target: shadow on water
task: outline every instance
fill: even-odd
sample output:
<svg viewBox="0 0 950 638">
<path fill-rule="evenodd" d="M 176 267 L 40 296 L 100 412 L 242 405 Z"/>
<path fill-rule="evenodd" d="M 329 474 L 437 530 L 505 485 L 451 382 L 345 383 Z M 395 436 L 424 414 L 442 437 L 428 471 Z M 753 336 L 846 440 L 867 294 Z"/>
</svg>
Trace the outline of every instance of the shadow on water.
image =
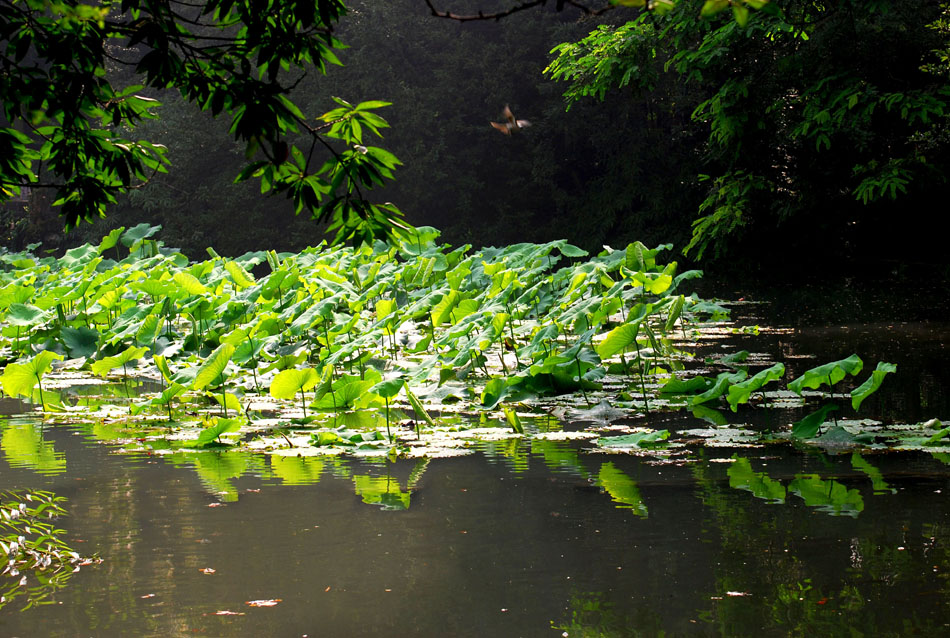
<svg viewBox="0 0 950 638">
<path fill-rule="evenodd" d="M 71 545 L 105 559 L 100 566 L 83 569 L 45 606 L 28 610 L 0 606 L 0 635 L 275 636 L 612 636 L 703 635 L 731 636 L 945 635 L 950 624 L 950 512 L 944 503 L 950 488 L 950 457 L 924 452 L 867 453 L 783 444 L 749 447 L 735 441 L 664 458 L 592 453 L 590 443 L 536 438 L 483 442 L 476 453 L 462 458 L 396 461 L 187 451 L 116 454 L 107 425 L 49 426 L 27 416 L 0 416 L 0 485 L 51 490 L 68 498 L 69 517 L 58 522 Z M 710 347 L 725 352 L 743 347 L 786 363 L 788 380 L 814 364 L 858 352 L 867 361 L 894 361 L 901 369 L 868 404 L 868 414 L 893 423 L 950 416 L 945 389 L 950 379 L 946 353 L 950 326 L 930 319 L 905 322 L 801 324 L 752 336 L 739 335 Z M 786 427 L 802 410 L 744 410 L 746 426 L 757 431 Z M 775 306 L 737 305 L 740 321 L 781 327 Z M 696 427 L 696 419 L 682 412 L 648 414 L 641 421 L 677 431 Z M 4 399 L 3 414 L 23 411 Z"/>
</svg>

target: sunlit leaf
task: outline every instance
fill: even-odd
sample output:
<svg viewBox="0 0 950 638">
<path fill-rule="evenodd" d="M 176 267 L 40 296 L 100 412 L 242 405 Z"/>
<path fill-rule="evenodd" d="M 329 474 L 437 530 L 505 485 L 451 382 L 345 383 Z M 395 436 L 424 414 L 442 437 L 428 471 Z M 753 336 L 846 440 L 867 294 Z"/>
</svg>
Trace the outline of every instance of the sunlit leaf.
<svg viewBox="0 0 950 638">
<path fill-rule="evenodd" d="M 245 420 L 239 418 L 227 419 L 218 417 L 213 420 L 210 426 L 202 430 L 196 439 L 185 443 L 185 447 L 200 448 L 219 442 L 219 437 L 224 434 L 238 431 Z"/>
<path fill-rule="evenodd" d="M 2 379 L 3 391 L 10 396 L 22 396 L 30 397 L 35 386 L 40 383 L 42 377 L 50 368 L 54 360 L 62 360 L 63 356 L 50 351 L 42 351 L 25 363 L 18 363 L 8 364 L 4 370 Z"/>
<path fill-rule="evenodd" d="M 106 357 L 91 364 L 92 372 L 97 375 L 104 376 L 114 369 L 123 366 L 144 356 L 148 351 L 148 347 L 141 347 L 131 346 L 115 356 Z"/>
<path fill-rule="evenodd" d="M 320 380 L 320 375 L 314 368 L 304 368 L 302 369 L 289 369 L 279 372 L 272 381 L 270 387 L 270 394 L 274 397 L 280 399 L 294 399 L 298 392 L 307 392 L 317 384 Z"/>
<path fill-rule="evenodd" d="M 194 390 L 199 390 L 215 383 L 218 378 L 223 374 L 232 355 L 235 349 L 233 345 L 229 344 L 222 344 L 211 353 L 198 369 L 192 386 Z"/>
</svg>

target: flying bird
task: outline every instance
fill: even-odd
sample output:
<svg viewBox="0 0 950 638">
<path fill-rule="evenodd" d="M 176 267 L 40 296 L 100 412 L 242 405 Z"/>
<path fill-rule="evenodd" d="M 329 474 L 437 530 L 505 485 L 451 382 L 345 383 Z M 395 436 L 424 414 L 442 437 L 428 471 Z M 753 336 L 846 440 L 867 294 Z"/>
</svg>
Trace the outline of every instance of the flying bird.
<svg viewBox="0 0 950 638">
<path fill-rule="evenodd" d="M 491 126 L 506 135 L 511 135 L 513 131 L 519 130 L 527 127 L 531 125 L 530 121 L 514 119 L 515 118 L 507 104 L 502 111 L 506 121 L 501 123 L 497 122 L 490 122 Z"/>
</svg>

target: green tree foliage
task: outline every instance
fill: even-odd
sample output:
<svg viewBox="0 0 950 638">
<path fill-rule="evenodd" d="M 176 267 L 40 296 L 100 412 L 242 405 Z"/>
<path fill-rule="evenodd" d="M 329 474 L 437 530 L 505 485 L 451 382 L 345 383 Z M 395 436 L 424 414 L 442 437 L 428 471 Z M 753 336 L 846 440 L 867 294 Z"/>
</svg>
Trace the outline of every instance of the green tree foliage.
<svg viewBox="0 0 950 638">
<path fill-rule="evenodd" d="M 898 2 L 775 0 L 756 11 L 734 11 L 734 17 L 711 12 L 727 2 L 706 2 L 698 13 L 694 3 L 678 3 L 667 13 L 646 12 L 620 26 L 601 26 L 579 41 L 560 44 L 546 73 L 569 84 L 565 95 L 569 107 L 586 97 L 601 99 L 617 90 L 666 101 L 671 96 L 656 90 L 668 75 L 686 82 L 691 90 L 665 106 L 704 132 L 706 139 L 696 178 L 707 190 L 693 225 L 687 252 L 698 257 L 719 253 L 741 234 L 755 239 L 800 237 L 813 245 L 822 241 L 837 247 L 872 236 L 893 241 L 919 231 L 911 221 L 945 194 L 950 86 L 947 81 L 948 35 L 946 3 L 912 0 Z M 902 197 L 908 216 L 895 220 L 890 202 Z"/>
<path fill-rule="evenodd" d="M 391 179 L 398 160 L 388 152 L 365 141 L 388 124 L 374 111 L 389 104 L 379 101 L 351 104 L 339 99 L 333 109 L 316 118 L 305 114 L 290 97 L 290 91 L 314 69 L 322 73 L 339 62 L 336 52 L 343 47 L 332 31 L 346 10 L 341 0 L 293 1 L 208 0 L 204 2 L 133 0 L 88 4 L 70 0 L 3 0 L 0 4 L 0 96 L 4 102 L 0 126 L 0 201 L 21 195 L 25 189 L 55 188 L 57 205 L 67 228 L 103 215 L 119 195 L 148 182 L 154 175 L 165 171 L 168 160 L 165 147 L 133 136 L 136 125 L 157 116 L 158 102 L 145 95 L 151 90 L 176 89 L 185 101 L 213 115 L 225 113 L 231 121 L 228 131 L 243 148 L 246 162 L 236 181 L 258 178 L 261 191 L 285 194 L 298 214 L 305 209 L 336 232 L 336 239 L 357 241 L 397 233 L 406 227 L 394 205 L 369 203 L 364 191 Z"/>
<path fill-rule="evenodd" d="M 699 141 L 685 136 L 686 117 L 672 123 L 667 113 L 651 104 L 614 99 L 601 104 L 580 105 L 565 114 L 556 84 L 541 75 L 551 48 L 558 42 L 582 37 L 590 28 L 590 19 L 577 23 L 577 12 L 535 11 L 497 22 L 459 23 L 431 18 L 418 0 L 394 0 L 384 3 L 353 0 L 334 34 L 351 46 L 337 53 L 345 66 L 303 78 L 290 95 L 302 112 L 322 113 L 335 96 L 374 95 L 393 103 L 384 111 L 393 128 L 386 131 L 385 146 L 405 162 L 397 178 L 378 191 L 377 201 L 398 201 L 413 225 L 438 225 L 448 241 L 486 246 L 523 241 L 547 241 L 566 236 L 594 251 L 606 243 L 617 247 L 638 239 L 652 245 L 672 241 L 682 247 L 688 240 L 688 227 L 676 213 L 697 199 L 695 188 L 682 186 L 694 172 L 691 158 L 670 151 L 669 125 L 678 128 L 677 149 L 692 148 Z M 194 258 L 204 258 L 207 245 L 228 256 L 263 248 L 296 251 L 315 243 L 316 229 L 278 198 L 262 198 L 253 179 L 232 186 L 233 177 L 245 166 L 244 146 L 227 138 L 228 121 L 193 108 L 179 94 L 166 91 L 154 95 L 162 101 L 161 118 L 140 122 L 135 133 L 166 146 L 174 170 L 153 176 L 146 186 L 119 197 L 108 218 L 69 232 L 68 244 L 97 240 L 116 226 L 132 227 L 143 221 L 161 226 L 164 240 Z M 510 139 L 491 128 L 488 121 L 498 121 L 505 103 L 534 126 Z M 20 246 L 46 238 L 18 226 L 8 244 Z M 631 11 L 618 8 L 602 19 L 628 17 Z M 307 142 L 305 131 L 287 139 L 298 146 Z M 671 94 L 679 90 L 673 82 L 666 83 Z"/>
</svg>

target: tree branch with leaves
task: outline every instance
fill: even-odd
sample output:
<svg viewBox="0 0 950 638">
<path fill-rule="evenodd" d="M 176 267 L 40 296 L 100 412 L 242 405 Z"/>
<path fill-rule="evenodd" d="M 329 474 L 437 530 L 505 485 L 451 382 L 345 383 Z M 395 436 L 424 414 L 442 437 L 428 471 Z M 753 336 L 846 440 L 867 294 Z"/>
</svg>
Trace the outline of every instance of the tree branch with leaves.
<svg viewBox="0 0 950 638">
<path fill-rule="evenodd" d="M 398 235 L 409 228 L 395 205 L 368 202 L 367 191 L 391 178 L 399 162 L 390 152 L 365 144 L 364 132 L 379 136 L 387 122 L 373 111 L 388 104 L 374 100 L 354 105 L 339 99 L 337 107 L 318 117 L 305 115 L 292 100 L 291 91 L 309 72 L 326 73 L 330 66 L 340 64 L 335 52 L 344 47 L 332 30 L 347 11 L 341 0 L 207 0 L 201 3 L 178 0 L 106 0 L 91 5 L 72 0 L 0 0 L 0 95 L 4 103 L 0 123 L 0 202 L 17 196 L 26 188 L 55 188 L 57 206 L 67 229 L 102 216 L 119 195 L 148 182 L 154 174 L 169 170 L 165 147 L 133 136 L 137 123 L 158 117 L 160 104 L 146 93 L 175 88 L 192 105 L 215 116 L 226 114 L 231 120 L 230 133 L 244 145 L 248 163 L 236 179 L 260 178 L 262 191 L 287 195 L 298 214 L 306 210 L 319 222 L 329 222 L 337 241 L 358 241 Z M 317 148 L 326 161 L 314 159 Z M 304 152 L 294 143 L 302 137 Z"/>
</svg>

